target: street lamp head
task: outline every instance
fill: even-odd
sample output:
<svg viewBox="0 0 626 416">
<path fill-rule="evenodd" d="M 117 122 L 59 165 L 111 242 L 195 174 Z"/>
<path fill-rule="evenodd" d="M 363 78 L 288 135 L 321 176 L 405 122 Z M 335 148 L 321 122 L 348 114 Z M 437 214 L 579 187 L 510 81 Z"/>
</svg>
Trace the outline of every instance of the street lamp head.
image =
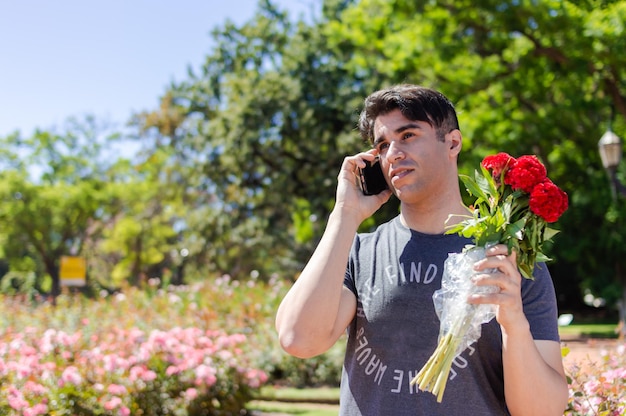
<svg viewBox="0 0 626 416">
<path fill-rule="evenodd" d="M 622 156 L 622 146 L 621 139 L 615 133 L 608 129 L 601 138 L 598 143 L 599 150 L 603 166 L 605 169 L 610 170 L 615 169 L 620 163 Z"/>
</svg>

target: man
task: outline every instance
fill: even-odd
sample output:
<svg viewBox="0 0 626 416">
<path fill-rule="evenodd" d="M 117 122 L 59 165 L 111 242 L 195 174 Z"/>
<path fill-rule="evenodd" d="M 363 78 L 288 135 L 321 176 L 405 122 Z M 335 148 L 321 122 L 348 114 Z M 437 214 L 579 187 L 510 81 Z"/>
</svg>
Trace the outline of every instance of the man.
<svg viewBox="0 0 626 416">
<path fill-rule="evenodd" d="M 554 289 L 546 267 L 536 268 L 535 280 L 522 279 L 516 266 L 515 253 L 508 254 L 506 246 L 500 245 L 488 250 L 487 258 L 475 264 L 478 271 L 496 268 L 496 275 L 480 274 L 476 285 L 499 285 L 500 293 L 471 296 L 468 302 L 497 304 L 496 319 L 482 326 L 482 337 L 455 360 L 441 404 L 431 393 L 421 391 L 409 383 L 436 348 L 439 324 L 432 301 L 432 293 L 440 287 L 444 262 L 449 252 L 460 252 L 470 240 L 444 233 L 449 216 L 466 214 L 459 188 L 457 160 L 462 144 L 456 113 L 448 99 L 437 91 L 415 85 L 399 85 L 373 94 L 366 99 L 359 123 L 360 134 L 373 144 L 373 149 L 344 159 L 339 175 L 335 205 L 320 243 L 300 276 L 281 303 L 275 320 L 281 346 L 290 354 L 304 358 L 321 354 L 331 347 L 347 329 L 348 338 L 341 386 L 340 415 L 562 415 L 567 402 L 568 390 L 561 358 Z M 358 169 L 378 157 L 390 190 L 372 196 L 365 196 L 358 186 Z M 400 215 L 369 234 L 356 234 L 359 225 L 391 197 L 392 193 L 401 201 Z"/>
</svg>

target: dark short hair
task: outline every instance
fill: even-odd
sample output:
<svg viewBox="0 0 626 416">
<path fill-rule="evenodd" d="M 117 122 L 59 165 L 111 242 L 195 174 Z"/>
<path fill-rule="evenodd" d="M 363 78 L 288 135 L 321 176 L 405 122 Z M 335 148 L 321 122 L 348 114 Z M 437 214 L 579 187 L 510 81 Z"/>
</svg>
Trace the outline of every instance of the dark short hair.
<svg viewBox="0 0 626 416">
<path fill-rule="evenodd" d="M 358 129 L 363 139 L 372 143 L 374 142 L 374 126 L 376 118 L 389 113 L 397 109 L 408 119 L 414 121 L 422 121 L 431 125 L 435 130 L 439 139 L 443 140 L 444 136 L 451 131 L 459 128 L 458 121 L 455 108 L 448 98 L 438 91 L 418 85 L 400 84 L 373 93 L 365 99 L 364 107 L 359 118 Z"/>
</svg>

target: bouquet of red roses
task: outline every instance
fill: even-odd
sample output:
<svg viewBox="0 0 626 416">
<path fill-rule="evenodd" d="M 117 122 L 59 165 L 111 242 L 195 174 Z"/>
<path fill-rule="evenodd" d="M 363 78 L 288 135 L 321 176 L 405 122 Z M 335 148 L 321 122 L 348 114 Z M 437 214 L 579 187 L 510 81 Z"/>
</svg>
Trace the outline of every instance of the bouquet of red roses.
<svg viewBox="0 0 626 416">
<path fill-rule="evenodd" d="M 526 155 L 516 159 L 505 153 L 485 157 L 481 164 L 481 170 L 475 172 L 474 178 L 463 175 L 459 176 L 470 194 L 477 199 L 468 210 L 470 214 L 458 223 L 448 228 L 447 233 L 457 233 L 473 240 L 474 244 L 461 253 L 450 254 L 444 265 L 442 288 L 433 295 L 436 310 L 441 322 L 438 347 L 411 383 L 436 395 L 438 402 L 441 402 L 453 359 L 480 337 L 480 326 L 495 317 L 495 305 L 470 305 L 465 301 L 470 294 L 492 290 L 489 286 L 479 288 L 471 283 L 474 263 L 484 256 L 484 248 L 496 244 L 506 244 L 509 249 L 517 252 L 518 267 L 523 277 L 532 279 L 535 263 L 550 260 L 543 252 L 543 244 L 558 232 L 547 225 L 554 222 L 564 213 L 568 206 L 567 194 L 555 185 L 547 176 L 546 168 L 536 156 Z"/>
</svg>

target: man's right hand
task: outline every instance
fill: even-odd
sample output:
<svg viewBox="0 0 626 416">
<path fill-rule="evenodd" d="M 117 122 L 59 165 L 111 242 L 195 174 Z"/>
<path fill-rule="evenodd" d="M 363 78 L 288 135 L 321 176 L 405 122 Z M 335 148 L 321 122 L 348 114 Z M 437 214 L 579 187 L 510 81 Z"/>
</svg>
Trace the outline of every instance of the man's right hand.
<svg viewBox="0 0 626 416">
<path fill-rule="evenodd" d="M 377 150 L 373 149 L 356 155 L 346 157 L 343 162 L 338 177 L 338 181 L 335 210 L 339 209 L 346 213 L 354 213 L 360 223 L 375 213 L 384 203 L 388 201 L 392 194 L 391 190 L 385 190 L 379 194 L 375 195 L 364 195 L 359 184 L 359 170 L 366 166 L 366 161 L 373 162 L 376 158 L 377 154 Z"/>
</svg>

